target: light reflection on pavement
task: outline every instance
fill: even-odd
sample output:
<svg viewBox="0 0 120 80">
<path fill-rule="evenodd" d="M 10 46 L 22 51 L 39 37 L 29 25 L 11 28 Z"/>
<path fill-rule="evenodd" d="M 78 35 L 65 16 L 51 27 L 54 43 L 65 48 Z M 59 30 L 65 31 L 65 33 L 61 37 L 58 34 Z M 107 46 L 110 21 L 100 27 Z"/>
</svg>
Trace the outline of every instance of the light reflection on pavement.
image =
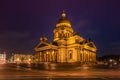
<svg viewBox="0 0 120 80">
<path fill-rule="evenodd" d="M 120 70 L 116 70 L 102 69 L 85 69 L 81 70 L 77 69 L 79 70 L 65 71 L 46 71 L 38 70 L 34 70 L 30 68 L 25 68 L 18 66 L 4 65 L 0 65 L 0 80 L 14 80 L 12 79 L 17 80 L 38 80 L 36 79 L 41 80 L 65 80 L 63 79 L 74 80 L 72 79 L 77 80 L 88 80 L 88 78 L 92 80 L 120 80 Z"/>
</svg>

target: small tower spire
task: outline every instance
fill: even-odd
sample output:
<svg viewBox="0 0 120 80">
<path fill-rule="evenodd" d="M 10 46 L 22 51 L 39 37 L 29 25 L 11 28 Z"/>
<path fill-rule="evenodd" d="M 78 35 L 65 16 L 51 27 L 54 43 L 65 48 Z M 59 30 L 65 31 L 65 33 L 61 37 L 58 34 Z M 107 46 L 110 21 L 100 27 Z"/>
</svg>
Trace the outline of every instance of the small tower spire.
<svg viewBox="0 0 120 80">
<path fill-rule="evenodd" d="M 63 10 L 62 14 L 62 18 L 65 18 L 66 16 L 66 14 L 64 10 Z"/>
</svg>

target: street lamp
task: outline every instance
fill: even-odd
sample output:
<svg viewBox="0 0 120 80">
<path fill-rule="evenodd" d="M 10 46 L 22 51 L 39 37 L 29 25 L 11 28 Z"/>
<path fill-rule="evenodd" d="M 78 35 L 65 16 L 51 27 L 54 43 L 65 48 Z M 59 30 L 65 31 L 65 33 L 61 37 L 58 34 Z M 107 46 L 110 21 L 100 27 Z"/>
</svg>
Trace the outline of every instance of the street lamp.
<svg viewBox="0 0 120 80">
<path fill-rule="evenodd" d="M 28 64 L 30 64 L 31 63 L 31 59 L 29 58 L 28 60 Z"/>
<path fill-rule="evenodd" d="M 30 62 L 31 60 L 29 57 L 28 61 Z"/>
<path fill-rule="evenodd" d="M 113 61 L 114 60 L 110 59 L 109 62 L 112 63 Z"/>
<path fill-rule="evenodd" d="M 113 65 L 113 60 L 111 59 L 110 58 L 109 63 L 110 65 L 108 66 L 112 67 L 113 66 L 112 63 Z"/>
<path fill-rule="evenodd" d="M 20 59 L 18 57 L 16 60 L 17 65 L 18 64 L 20 63 Z"/>
</svg>

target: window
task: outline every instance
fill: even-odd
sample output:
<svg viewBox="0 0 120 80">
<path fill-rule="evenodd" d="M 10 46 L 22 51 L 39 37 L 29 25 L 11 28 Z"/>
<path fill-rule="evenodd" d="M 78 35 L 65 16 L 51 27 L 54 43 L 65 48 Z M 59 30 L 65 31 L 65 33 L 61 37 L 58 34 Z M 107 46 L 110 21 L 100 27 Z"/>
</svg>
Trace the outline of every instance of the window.
<svg viewBox="0 0 120 80">
<path fill-rule="evenodd" d="M 69 59 L 72 59 L 72 53 L 73 53 L 71 49 L 69 52 Z"/>
<path fill-rule="evenodd" d="M 70 59 L 72 59 L 72 53 L 70 53 Z"/>
</svg>

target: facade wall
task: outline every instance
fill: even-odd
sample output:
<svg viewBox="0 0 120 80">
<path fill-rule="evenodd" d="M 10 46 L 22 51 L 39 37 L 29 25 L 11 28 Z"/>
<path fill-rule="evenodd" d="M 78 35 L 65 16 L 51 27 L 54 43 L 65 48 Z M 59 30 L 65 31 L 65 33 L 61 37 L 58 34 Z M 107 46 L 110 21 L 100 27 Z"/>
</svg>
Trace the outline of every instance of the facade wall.
<svg viewBox="0 0 120 80">
<path fill-rule="evenodd" d="M 35 55 L 38 57 L 36 57 L 38 60 L 38 62 L 58 62 L 62 63 L 66 62 L 70 63 L 75 62 L 85 63 L 92 62 L 96 62 L 96 53 L 85 49 L 76 48 L 72 47 L 74 48 L 66 48 L 68 49 L 64 48 L 60 48 L 57 50 L 48 50 L 40 52 Z"/>
<path fill-rule="evenodd" d="M 0 54 L 0 64 L 5 64 L 6 62 L 6 54 L 4 53 L 2 54 Z"/>
<path fill-rule="evenodd" d="M 33 55 L 26 54 L 28 55 L 22 54 L 13 54 L 12 58 L 11 56 L 12 62 L 17 63 L 33 63 L 34 62 L 34 58 Z M 38 55 L 38 57 L 39 57 L 39 56 Z"/>
</svg>

